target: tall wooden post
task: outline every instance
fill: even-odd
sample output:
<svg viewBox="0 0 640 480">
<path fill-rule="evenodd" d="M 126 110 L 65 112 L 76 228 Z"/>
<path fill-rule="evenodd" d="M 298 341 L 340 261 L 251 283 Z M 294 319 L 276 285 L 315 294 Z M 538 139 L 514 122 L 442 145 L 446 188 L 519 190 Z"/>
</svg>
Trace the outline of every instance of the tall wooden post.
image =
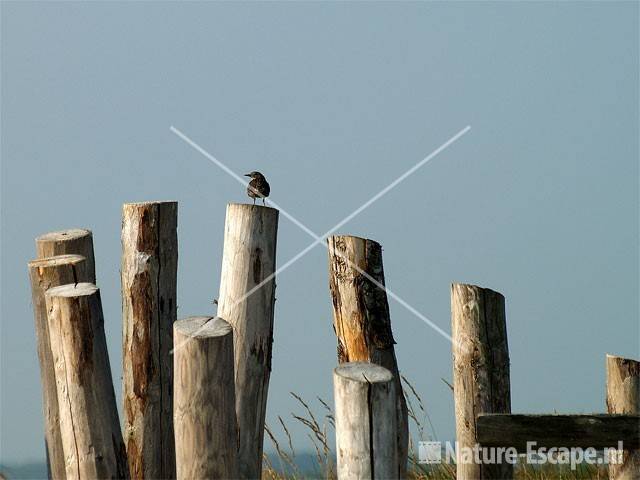
<svg viewBox="0 0 640 480">
<path fill-rule="evenodd" d="M 606 359 L 607 369 L 607 403 L 608 413 L 615 414 L 640 414 L 640 362 L 634 360 L 611 355 L 607 355 Z M 640 480 L 640 450 L 624 450 L 622 457 L 623 464 L 609 464 L 609 479 L 614 480 Z"/>
<path fill-rule="evenodd" d="M 237 451 L 238 443 L 235 407 L 234 380 L 233 331 L 227 322 L 217 317 L 192 317 L 177 321 L 174 326 L 174 339 L 175 397 L 174 408 L 177 480 L 209 479 L 229 479 L 238 478 Z"/>
<path fill-rule="evenodd" d="M 334 328 L 338 344 L 338 359 L 339 363 L 356 361 L 371 362 L 382 366 L 393 372 L 397 402 L 397 447 L 400 479 L 406 477 L 408 450 L 408 411 L 402 388 L 394 347 L 395 342 L 392 333 L 388 302 L 385 290 L 379 287 L 385 283 L 382 257 L 382 248 L 380 244 L 372 240 L 351 236 L 332 236 L 328 238 L 329 254 L 329 281 L 333 307 Z"/>
<path fill-rule="evenodd" d="M 60 430 L 59 413 L 53 357 L 52 356 L 45 298 L 45 292 L 50 288 L 70 283 L 87 282 L 86 259 L 80 255 L 61 255 L 32 261 L 28 265 L 31 285 L 32 301 L 34 313 L 36 339 L 42 386 L 45 435 L 49 473 L 49 477 L 55 479 L 62 479 L 66 477 L 65 461 Z"/>
<path fill-rule="evenodd" d="M 337 462 L 337 474 L 339 480 L 382 479 L 399 479 L 399 466 L 397 456 L 397 425 L 395 384 L 392 373 L 387 369 L 371 363 L 361 362 L 347 362 L 334 369 L 334 390 Z"/>
<path fill-rule="evenodd" d="M 36 246 L 37 258 L 45 258 L 59 255 L 72 254 L 78 254 L 86 257 L 86 266 L 89 282 L 96 284 L 95 263 L 92 231 L 85 229 L 69 229 L 60 231 L 46 233 L 36 238 Z"/>
<path fill-rule="evenodd" d="M 111 478 L 115 479 L 128 478 L 126 455 L 120 427 L 105 337 L 103 316 L 99 290 L 95 285 L 87 283 L 60 285 L 49 290 L 45 293 L 51 346 L 55 368 L 57 394 L 60 414 L 60 429 L 66 464 L 66 478 L 81 479 Z"/>
<path fill-rule="evenodd" d="M 218 310 L 218 315 L 228 321 L 234 329 L 236 408 L 239 432 L 239 473 L 241 478 L 261 478 L 265 413 L 271 366 L 275 296 L 275 280 L 272 276 L 275 270 L 278 211 L 272 208 L 245 204 L 229 204 L 226 213 L 223 255 Z"/>
<path fill-rule="evenodd" d="M 456 434 L 459 452 L 463 448 L 472 448 L 478 442 L 476 432 L 476 415 L 480 413 L 511 413 L 510 390 L 510 374 L 504 298 L 500 293 L 478 286 L 454 283 L 451 288 L 453 371 L 456 426 Z M 506 463 L 499 465 L 483 465 L 457 461 L 457 480 L 506 479 L 513 477 L 513 467 Z"/>
<path fill-rule="evenodd" d="M 177 202 L 147 202 L 123 204 L 121 241 L 122 245 L 121 278 L 123 322 L 123 389 L 124 435 L 131 478 L 166 479 L 175 478 L 175 455 L 173 425 L 173 361 L 170 354 L 173 344 L 173 324 L 176 319 L 176 282 L 178 253 L 177 236 Z"/>
</svg>

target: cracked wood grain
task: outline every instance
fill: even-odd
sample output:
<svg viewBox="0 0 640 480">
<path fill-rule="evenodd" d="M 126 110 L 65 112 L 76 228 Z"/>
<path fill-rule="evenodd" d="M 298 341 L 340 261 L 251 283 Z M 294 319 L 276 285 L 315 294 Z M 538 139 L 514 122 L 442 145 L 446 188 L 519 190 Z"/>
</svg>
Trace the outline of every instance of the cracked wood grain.
<svg viewBox="0 0 640 480">
<path fill-rule="evenodd" d="M 453 283 L 451 289 L 453 370 L 456 425 L 456 439 L 460 448 L 472 448 L 478 442 L 476 422 L 477 415 L 481 413 L 511 413 L 510 394 L 510 375 L 507 339 L 504 297 L 498 292 L 473 285 Z M 459 462 L 457 466 L 457 480 L 500 479 L 513 478 L 512 465 L 487 465 Z"/>
<path fill-rule="evenodd" d="M 228 204 L 226 214 L 223 255 L 217 315 L 227 321 L 234 328 L 234 338 L 236 409 L 239 433 L 239 477 L 248 479 L 261 478 L 265 414 L 271 367 L 276 278 L 272 278 L 250 295 L 245 295 L 274 273 L 276 266 L 276 248 L 278 221 L 278 210 L 262 206 L 243 204 Z"/>
<path fill-rule="evenodd" d="M 371 362 L 389 369 L 393 373 L 397 400 L 397 446 L 400 478 L 405 478 L 406 474 L 408 453 L 408 413 L 403 391 L 394 347 L 395 343 L 391 328 L 391 322 L 386 292 L 355 268 L 354 264 L 381 285 L 385 284 L 381 245 L 372 240 L 351 236 L 332 236 L 328 238 L 329 254 L 329 284 L 333 308 L 333 324 L 337 339 L 337 354 L 339 363 L 359 361 Z"/>
<path fill-rule="evenodd" d="M 175 427 L 177 480 L 210 479 L 238 479 L 238 462 L 237 427 L 235 409 L 233 330 L 227 322 L 219 318 L 200 316 L 179 320 L 174 325 L 174 344 L 181 347 L 174 349 L 174 362 L 175 376 L 174 421 Z"/>
<path fill-rule="evenodd" d="M 175 479 L 175 456 L 173 422 L 173 361 L 169 352 L 173 346 L 173 324 L 176 319 L 176 284 L 178 252 L 177 235 L 177 202 L 145 202 L 123 204 L 121 240 L 122 245 L 121 278 L 123 328 L 123 391 L 124 435 L 131 478 Z"/>
<path fill-rule="evenodd" d="M 48 289 L 69 283 L 86 282 L 88 278 L 86 267 L 86 257 L 79 255 L 58 255 L 29 262 L 28 267 L 30 277 L 38 356 L 40 368 L 43 398 L 43 409 L 49 478 L 57 479 L 66 477 L 65 461 L 59 422 L 59 413 L 54 364 L 50 340 L 45 294 Z"/>
<path fill-rule="evenodd" d="M 399 467 L 396 437 L 397 431 L 396 400 L 395 384 L 392 373 L 388 369 L 369 362 L 345 362 L 334 369 L 334 390 L 336 437 L 337 473 L 339 480 L 381 479 L 399 479 Z"/>
<path fill-rule="evenodd" d="M 45 294 L 51 347 L 55 371 L 62 443 L 65 457 L 66 476 L 61 478 L 88 480 L 97 479 L 117 479 L 128 478 L 128 469 L 116 403 L 106 342 L 102 309 L 99 291 L 92 283 L 77 283 L 50 288 Z"/>
</svg>

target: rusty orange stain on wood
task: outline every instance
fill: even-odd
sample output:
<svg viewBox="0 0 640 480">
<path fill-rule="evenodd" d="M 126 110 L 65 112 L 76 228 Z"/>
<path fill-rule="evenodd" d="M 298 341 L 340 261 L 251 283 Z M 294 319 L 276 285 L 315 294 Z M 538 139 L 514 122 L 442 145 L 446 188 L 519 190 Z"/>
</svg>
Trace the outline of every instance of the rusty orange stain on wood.
<svg viewBox="0 0 640 480">
<path fill-rule="evenodd" d="M 153 313 L 153 300 L 151 296 L 152 289 L 150 276 L 146 270 L 134 276 L 130 291 L 133 319 L 133 330 L 131 334 L 131 347 L 130 354 L 132 366 L 134 394 L 142 401 L 142 410 L 146 401 L 148 382 L 154 374 L 154 367 L 152 362 L 151 341 L 151 321 Z"/>
</svg>

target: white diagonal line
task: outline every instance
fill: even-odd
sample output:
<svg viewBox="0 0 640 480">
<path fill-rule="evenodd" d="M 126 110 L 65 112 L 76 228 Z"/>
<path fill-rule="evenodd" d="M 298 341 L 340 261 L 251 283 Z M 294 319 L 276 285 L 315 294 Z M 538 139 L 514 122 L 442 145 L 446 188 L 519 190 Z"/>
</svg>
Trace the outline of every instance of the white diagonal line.
<svg viewBox="0 0 640 480">
<path fill-rule="evenodd" d="M 271 204 L 282 211 L 285 217 L 289 219 L 312 237 L 315 240 L 278 268 L 261 282 L 245 293 L 234 305 L 242 301 L 254 293 L 278 274 L 285 270 L 317 245 L 322 245 L 327 236 L 334 232 L 392 189 L 422 166 L 432 159 L 470 130 L 471 126 L 466 126 L 430 154 L 388 185 L 366 202 L 320 236 L 316 234 L 270 199 L 266 199 Z M 243 185 L 246 186 L 247 182 L 240 176 L 210 154 L 199 145 L 175 127 L 171 126 L 169 129 L 190 145 L 233 177 Z"/>
<path fill-rule="evenodd" d="M 350 267 L 354 269 L 395 300 L 447 339 L 453 343 L 453 340 L 451 336 L 443 330 L 436 324 L 429 319 L 396 294 L 389 290 L 389 289 L 342 254 L 334 250 L 333 254 L 339 257 L 349 264 Z"/>
<path fill-rule="evenodd" d="M 247 181 L 213 156 L 192 140 L 178 129 L 171 125 L 170 130 L 203 155 L 235 179 L 245 187 L 248 185 L 248 181 Z M 267 199 L 268 202 L 276 208 L 287 218 L 312 237 L 316 238 L 317 234 L 316 234 L 290 214 L 284 209 L 271 199 Z"/>
<path fill-rule="evenodd" d="M 315 239 L 313 242 L 257 285 L 247 292 L 233 303 L 231 308 L 241 302 L 268 282 L 274 277 L 299 259 L 317 244 L 321 244 L 328 248 L 324 241 L 327 236 L 353 218 L 437 155 L 469 131 L 471 127 L 467 126 L 452 137 L 426 157 L 375 195 L 320 237 L 272 200 L 268 200 L 272 205 L 282 211 L 283 215 Z M 335 255 L 341 258 L 353 268 L 379 288 L 386 292 L 391 297 L 450 341 L 454 342 L 451 336 L 404 300 L 386 287 L 339 252 L 334 251 Z M 248 185 L 246 181 L 223 163 L 219 161 L 178 129 L 171 125 L 170 130 L 238 181 L 244 186 Z M 173 349 L 180 348 L 180 344 Z"/>
<path fill-rule="evenodd" d="M 370 199 L 328 230 L 323 235 L 318 236 L 295 219 L 292 220 L 313 237 L 314 241 L 295 255 L 263 280 L 248 291 L 232 305 L 233 307 L 254 293 L 278 274 L 285 270 L 317 245 L 323 245 L 326 237 L 334 232 L 395 187 L 413 173 L 432 159 L 465 134 L 471 129 L 471 126 L 466 126 L 430 154 L 384 188 Z M 200 152 L 204 152 L 204 150 L 183 134 L 180 133 L 181 138 L 185 139 L 190 145 L 195 145 Z M 391 292 L 390 295 L 397 301 L 402 304 L 406 302 Z M 407 304 L 404 306 L 418 316 L 418 312 Z M 435 329 L 448 338 L 450 337 L 443 332 L 435 325 L 431 325 Z M 233 173 L 234 176 L 239 179 L 241 183 L 245 184 L 244 180 Z M 421 319 L 429 324 L 431 323 L 426 317 Z M 220 161 L 214 159 L 215 163 L 219 165 Z M 172 131 L 180 132 L 171 127 Z M 213 158 L 207 153 L 207 158 Z M 230 170 L 225 165 L 225 171 Z M 274 205 L 277 205 L 270 200 L 268 201 Z M 344 259 L 348 262 L 351 263 L 348 259 Z"/>
<path fill-rule="evenodd" d="M 323 238 L 334 232 L 368 207 L 395 187 L 413 173 L 432 159 L 456 141 L 470 130 L 472 126 L 466 126 L 430 154 L 388 185 L 366 202 L 327 231 L 322 237 Z"/>
<path fill-rule="evenodd" d="M 384 188 L 370 199 L 328 230 L 322 236 L 317 236 L 307 229 L 304 230 L 311 235 L 315 240 L 266 278 L 260 283 L 247 292 L 241 301 L 248 297 L 282 271 L 286 269 L 318 244 L 323 244 L 325 239 L 334 232 L 368 207 L 404 180 L 413 173 L 432 159 L 456 141 L 470 130 L 472 126 L 466 126 L 426 157 Z M 396 300 L 402 304 L 403 300 L 398 297 Z"/>
</svg>

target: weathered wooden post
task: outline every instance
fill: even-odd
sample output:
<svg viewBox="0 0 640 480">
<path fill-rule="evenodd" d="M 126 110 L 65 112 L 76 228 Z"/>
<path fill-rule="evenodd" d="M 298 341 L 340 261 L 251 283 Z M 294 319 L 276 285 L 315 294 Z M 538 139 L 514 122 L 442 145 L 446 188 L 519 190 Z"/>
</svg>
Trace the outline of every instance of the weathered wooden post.
<svg viewBox="0 0 640 480">
<path fill-rule="evenodd" d="M 382 257 L 382 248 L 380 244 L 372 240 L 351 236 L 332 236 L 328 238 L 329 254 L 329 281 L 333 307 L 334 329 L 337 337 L 338 349 L 338 359 L 339 363 L 356 361 L 371 362 L 382 366 L 393 372 L 397 402 L 397 447 L 399 466 L 399 478 L 405 478 L 408 454 L 408 413 L 402 387 L 395 353 L 388 302 L 385 290 L 379 287 L 385 283 Z"/>
<path fill-rule="evenodd" d="M 456 433 L 458 445 L 458 460 L 460 460 L 460 449 L 473 448 L 478 441 L 476 433 L 476 415 L 480 413 L 511 413 L 510 394 L 510 374 L 504 298 L 500 293 L 478 286 L 454 283 L 451 288 L 453 371 L 456 426 Z M 513 469 L 510 464 L 486 465 L 457 461 L 457 480 L 504 479 L 513 478 Z"/>
<path fill-rule="evenodd" d="M 50 288 L 70 283 L 87 282 L 86 259 L 80 255 L 61 255 L 30 261 L 28 267 L 30 277 L 38 357 L 39 361 L 42 387 L 45 434 L 49 474 L 49 478 L 62 479 L 66 476 L 65 462 L 59 423 L 59 411 L 53 358 L 51 349 L 45 297 L 45 292 Z"/>
<path fill-rule="evenodd" d="M 244 204 L 229 204 L 226 213 L 223 256 L 218 304 L 218 315 L 230 323 L 234 330 L 236 409 L 239 433 L 239 474 L 241 478 L 261 478 L 265 413 L 271 367 L 275 294 L 276 241 L 277 237 L 278 210 L 267 207 Z"/>
<path fill-rule="evenodd" d="M 90 283 L 96 283 L 95 264 L 92 231 L 85 229 L 68 229 L 60 231 L 46 233 L 36 238 L 36 246 L 37 258 L 45 258 L 59 255 L 70 254 L 77 254 L 86 257 L 86 267 L 88 278 Z"/>
<path fill-rule="evenodd" d="M 123 325 L 123 391 L 124 435 L 131 478 L 166 479 L 175 478 L 175 455 L 173 425 L 173 361 L 170 352 L 173 347 L 173 324 L 176 319 L 176 282 L 178 253 L 177 236 L 177 202 L 146 202 L 123 204 L 121 241 L 122 245 L 121 278 Z"/>
<path fill-rule="evenodd" d="M 66 478 L 93 480 L 97 478 L 128 478 L 126 455 L 118 415 L 106 343 L 101 302 L 98 288 L 90 282 L 58 286 L 48 290 L 45 294 L 51 347 L 55 368 L 57 394 L 59 407 L 61 436 L 66 463 Z"/>
<path fill-rule="evenodd" d="M 190 317 L 174 323 L 174 353 L 175 385 L 174 410 L 177 480 L 211 479 L 229 479 L 238 478 L 237 461 L 237 429 L 235 409 L 234 377 L 233 330 L 227 322 L 217 317 Z"/>
<path fill-rule="evenodd" d="M 640 362 L 634 360 L 611 355 L 607 355 L 606 359 L 607 369 L 607 408 L 609 414 L 640 414 Z M 622 457 L 623 464 L 609 464 L 609 479 L 614 480 L 640 480 L 640 450 L 625 450 Z"/>
<path fill-rule="evenodd" d="M 338 480 L 383 479 L 399 479 L 399 465 L 397 455 L 397 423 L 395 381 L 392 374 L 388 369 L 371 363 L 361 362 L 346 362 L 334 369 L 334 387 L 337 469 Z"/>
</svg>

